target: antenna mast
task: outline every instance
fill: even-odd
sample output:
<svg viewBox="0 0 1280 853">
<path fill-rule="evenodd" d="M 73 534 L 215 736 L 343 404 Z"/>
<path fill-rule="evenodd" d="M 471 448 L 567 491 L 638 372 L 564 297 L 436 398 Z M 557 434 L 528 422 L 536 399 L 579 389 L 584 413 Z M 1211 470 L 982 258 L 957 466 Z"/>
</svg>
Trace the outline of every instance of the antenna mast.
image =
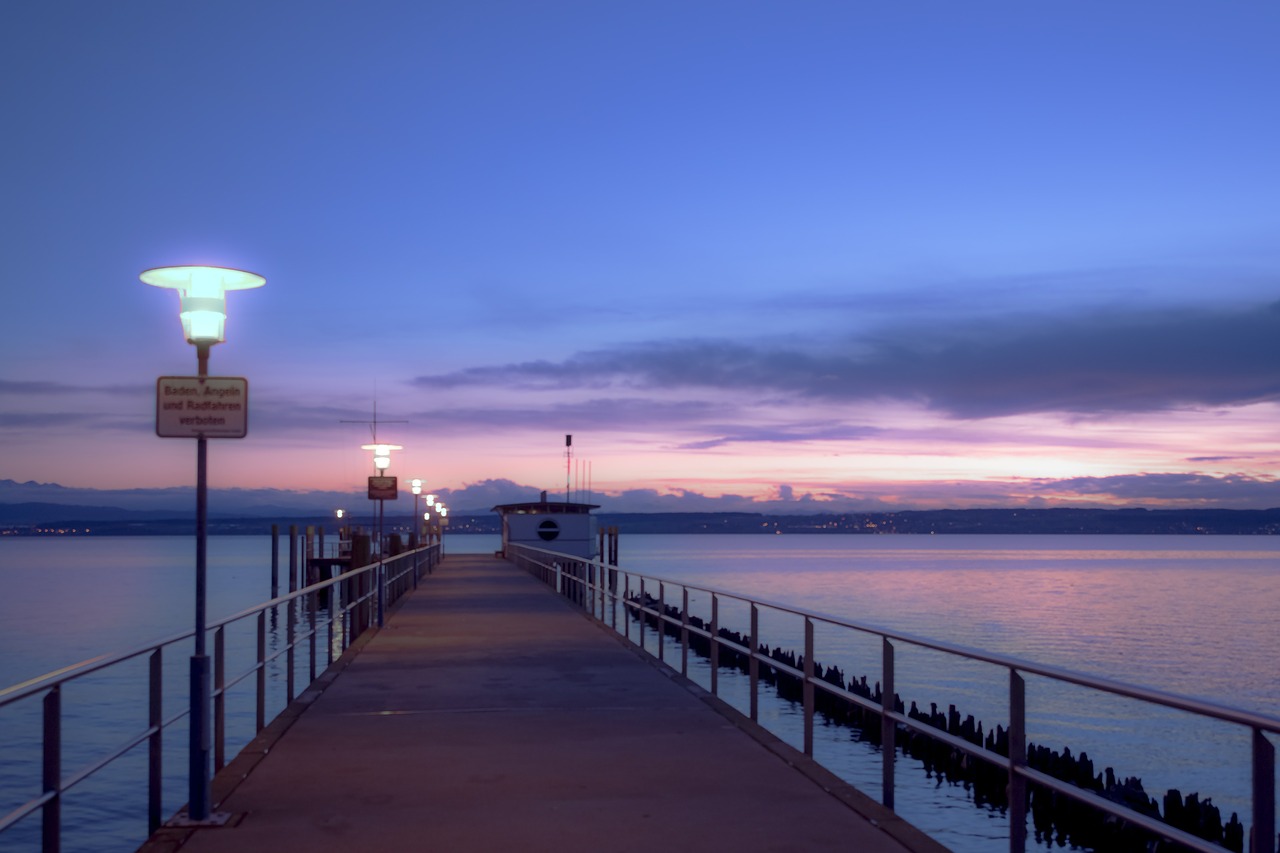
<svg viewBox="0 0 1280 853">
<path fill-rule="evenodd" d="M 565 437 L 566 457 L 566 502 L 572 501 L 570 490 L 570 476 L 572 464 L 572 435 L 567 433 Z"/>
</svg>

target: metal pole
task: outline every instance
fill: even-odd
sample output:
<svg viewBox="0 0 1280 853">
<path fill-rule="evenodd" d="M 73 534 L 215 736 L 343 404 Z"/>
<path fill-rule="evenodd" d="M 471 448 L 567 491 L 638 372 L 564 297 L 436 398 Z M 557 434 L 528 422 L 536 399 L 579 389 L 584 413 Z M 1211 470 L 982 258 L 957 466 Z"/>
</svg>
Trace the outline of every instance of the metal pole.
<svg viewBox="0 0 1280 853">
<path fill-rule="evenodd" d="M 1008 777 L 1009 800 L 1008 811 L 1010 824 L 1009 847 L 1010 853 L 1025 853 L 1027 837 L 1026 819 L 1027 815 L 1026 779 L 1021 772 L 1026 766 L 1026 730 L 1025 726 L 1026 712 L 1025 681 L 1017 670 L 1010 668 L 1010 724 L 1008 734 L 1008 750 L 1010 762 Z"/>
<path fill-rule="evenodd" d="M 45 694 L 43 701 L 43 732 L 42 785 L 45 795 L 52 795 L 42 808 L 42 850 L 48 853 L 59 853 L 61 838 L 61 774 L 62 752 L 61 723 L 61 685 L 56 685 Z"/>
<path fill-rule="evenodd" d="M 195 649 L 190 664 L 189 769 L 189 796 L 188 811 L 191 822 L 207 821 L 211 811 L 209 770 L 210 764 L 210 718 L 211 674 L 210 661 L 206 651 L 206 573 L 207 535 L 207 440 L 202 434 L 197 441 L 195 624 Z M 209 344 L 197 344 L 197 352 L 200 378 L 207 376 Z"/>
<path fill-rule="evenodd" d="M 377 587 L 377 624 L 379 628 L 383 627 L 385 614 L 384 591 L 384 535 L 383 531 L 384 509 L 384 501 L 380 499 L 378 515 L 378 562 L 376 579 Z"/>
<path fill-rule="evenodd" d="M 414 493 L 414 505 L 412 521 L 410 528 L 411 534 L 411 546 L 414 550 L 412 580 L 413 578 L 413 588 L 416 589 L 418 585 L 419 575 L 419 556 L 418 549 L 421 543 L 419 541 L 420 537 L 419 532 L 421 528 L 421 517 L 418 512 L 418 504 L 419 494 Z"/>
<path fill-rule="evenodd" d="M 1256 853 L 1272 853 L 1276 850 L 1275 779 L 1275 748 L 1261 729 L 1253 729 L 1253 774 L 1253 825 L 1250 849 Z"/>
<path fill-rule="evenodd" d="M 162 704 L 163 684 L 162 650 L 157 647 L 149 657 L 149 708 L 148 717 L 151 733 L 148 738 L 148 832 L 153 833 L 162 825 L 163 764 L 163 708 Z"/>
<path fill-rule="evenodd" d="M 276 598 L 279 594 L 279 525 L 274 523 L 271 527 L 272 546 L 271 555 L 271 598 Z"/>
<path fill-rule="evenodd" d="M 895 684 L 894 647 L 885 636 L 882 640 L 882 664 L 881 743 L 882 755 L 882 805 L 891 810 L 895 808 L 894 787 L 896 748 L 896 724 L 889 715 L 895 711 Z"/>
<path fill-rule="evenodd" d="M 815 691 L 814 682 L 816 675 L 814 660 L 814 627 L 812 619 L 806 616 L 804 620 L 804 650 L 802 695 L 803 699 L 803 751 L 806 756 L 812 757 L 814 753 L 814 725 Z"/>
</svg>

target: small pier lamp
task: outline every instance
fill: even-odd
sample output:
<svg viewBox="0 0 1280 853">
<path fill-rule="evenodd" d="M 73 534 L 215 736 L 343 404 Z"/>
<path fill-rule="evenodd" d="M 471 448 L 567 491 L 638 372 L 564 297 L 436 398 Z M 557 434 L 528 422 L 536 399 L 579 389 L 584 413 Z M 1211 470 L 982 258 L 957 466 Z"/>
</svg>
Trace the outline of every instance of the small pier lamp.
<svg viewBox="0 0 1280 853">
<path fill-rule="evenodd" d="M 403 446 L 387 444 L 370 444 L 362 445 L 361 449 L 373 451 L 374 457 L 374 466 L 377 471 L 382 472 L 389 468 L 391 460 L 390 455 L 392 450 L 402 450 Z"/>
</svg>

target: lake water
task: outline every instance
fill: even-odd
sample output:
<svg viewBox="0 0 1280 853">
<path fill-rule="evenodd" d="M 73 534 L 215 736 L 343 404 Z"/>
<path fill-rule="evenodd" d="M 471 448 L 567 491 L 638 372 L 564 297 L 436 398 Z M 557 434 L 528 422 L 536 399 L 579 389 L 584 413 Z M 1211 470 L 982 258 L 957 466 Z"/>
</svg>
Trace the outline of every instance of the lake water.
<svg viewBox="0 0 1280 853">
<path fill-rule="evenodd" d="M 707 535 L 622 537 L 620 563 L 628 569 L 831 614 L 849 620 L 1002 653 L 1275 715 L 1280 711 L 1280 537 Z M 193 540 L 187 536 L 89 539 L 3 539 L 0 551 L 0 687 L 103 653 L 120 650 L 188 630 L 192 622 Z M 1120 776 L 1140 776 L 1149 794 L 1160 798 L 1168 786 L 1199 793 L 1249 822 L 1249 738 L 1226 727 L 1192 723 L 1186 716 L 1028 679 L 1028 737 L 1049 747 L 1088 751 L 1098 768 L 1112 765 Z M 936 654 L 906 647 L 897 652 L 897 690 L 908 703 L 954 705 L 990 725 L 1006 723 L 1007 674 L 994 668 L 942 659 Z M 962 788 L 925 782 L 905 758 L 899 771 L 898 810 L 956 851 L 996 850 L 1008 831 L 998 814 L 973 808 Z M 209 613 L 211 621 L 263 601 L 270 593 L 270 536 L 209 539 Z M 106 780 L 67 798 L 65 850 L 133 850 L 145 830 L 134 820 L 115 827 L 101 802 L 138 799 L 137 814 L 145 815 L 145 798 L 136 796 L 143 770 L 127 766 L 130 782 Z M 106 701 L 122 687 L 110 679 L 67 693 L 67 770 L 80 766 L 72 758 L 110 732 L 117 740 L 142 728 L 134 719 L 116 723 Z M 0 816 L 32 795 L 31 761 L 38 761 L 38 726 L 0 710 Z M 879 791 L 878 759 L 866 745 L 850 743 L 848 730 L 821 727 L 816 748 L 817 758 L 873 796 Z M 878 681 L 880 647 L 847 632 L 819 629 L 815 659 Z M 166 776 L 174 778 L 166 815 L 185 801 L 184 733 L 166 738 Z M 762 702 L 761 720 L 798 747 L 800 719 L 788 702 Z M 765 642 L 802 650 L 800 621 L 765 617 Z M 446 552 L 493 552 L 494 536 L 447 536 Z M 6 833 L 2 849 L 23 850 L 38 836 L 38 816 L 32 832 Z M 746 632 L 746 612 L 724 604 L 721 624 Z M 746 706 L 741 681 L 722 676 L 721 686 L 728 701 Z M 175 659 L 173 683 L 183 689 L 184 659 Z M 166 713 L 183 706 L 178 695 L 166 699 Z M 235 749 L 252 735 L 251 728 L 231 739 Z M 691 610 L 707 607 L 705 597 L 693 596 Z"/>
</svg>

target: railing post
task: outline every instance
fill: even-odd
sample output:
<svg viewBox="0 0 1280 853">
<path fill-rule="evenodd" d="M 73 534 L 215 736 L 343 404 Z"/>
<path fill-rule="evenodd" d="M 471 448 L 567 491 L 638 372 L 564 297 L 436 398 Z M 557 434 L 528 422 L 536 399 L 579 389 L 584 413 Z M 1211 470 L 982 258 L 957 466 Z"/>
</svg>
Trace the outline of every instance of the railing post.
<svg viewBox="0 0 1280 853">
<path fill-rule="evenodd" d="M 1276 853 L 1275 778 L 1275 748 L 1262 730 L 1254 728 L 1252 732 L 1252 777 L 1253 815 L 1250 850 L 1254 853 Z"/>
<path fill-rule="evenodd" d="M 162 647 L 155 649 L 149 657 L 149 702 L 148 721 L 151 732 L 148 738 L 148 832 L 153 833 L 160 827 L 162 819 L 163 759 L 162 751 L 163 743 L 163 733 L 161 729 L 163 721 L 163 684 Z"/>
<path fill-rule="evenodd" d="M 660 662 L 665 662 L 665 657 L 664 653 L 665 645 L 665 584 L 660 581 L 659 584 L 658 607 L 658 658 Z"/>
<path fill-rule="evenodd" d="M 61 794 L 60 790 L 61 754 L 60 685 L 51 688 L 45 695 L 43 703 L 43 768 L 42 777 L 44 794 L 53 793 L 52 798 L 42 806 L 42 853 L 57 853 L 60 849 L 60 818 Z"/>
<path fill-rule="evenodd" d="M 749 696 L 750 718 L 753 722 L 758 722 L 758 710 L 759 662 L 757 656 L 759 645 L 759 619 L 757 603 L 752 602 L 750 607 L 749 672 L 750 698 Z"/>
<path fill-rule="evenodd" d="M 274 523 L 271 527 L 272 546 L 271 551 L 271 598 L 276 598 L 279 594 L 279 525 Z"/>
<path fill-rule="evenodd" d="M 225 741 L 226 723 L 224 690 L 225 686 L 225 626 L 219 626 L 214 634 L 214 772 L 221 770 L 225 765 Z"/>
<path fill-rule="evenodd" d="M 296 599 L 289 599 L 286 604 L 287 610 L 286 645 L 286 705 L 292 701 L 295 695 L 295 653 Z"/>
<path fill-rule="evenodd" d="M 596 610 L 597 590 L 595 580 L 596 573 L 594 563 L 589 560 L 582 563 L 586 578 L 587 592 L 591 614 L 595 616 Z"/>
<path fill-rule="evenodd" d="M 298 571 L 298 529 L 297 525 L 290 525 L 289 532 L 289 592 L 295 591 L 297 587 L 296 583 Z"/>
<path fill-rule="evenodd" d="M 814 653 L 814 627 L 812 619 L 806 616 L 804 620 L 803 703 L 803 751 L 806 756 L 812 757 L 814 753 L 814 680 L 815 676 Z"/>
<path fill-rule="evenodd" d="M 624 638 L 630 641 L 630 616 L 627 610 L 630 602 L 630 575 L 629 573 L 624 576 L 624 598 L 623 605 L 624 627 Z"/>
<path fill-rule="evenodd" d="M 882 762 L 882 804 L 890 810 L 894 810 L 894 769 L 896 757 L 896 724 L 889 715 L 895 711 L 894 647 L 886 636 L 883 640 L 882 657 L 882 711 L 881 718 Z"/>
<path fill-rule="evenodd" d="M 380 551 L 375 578 L 375 582 L 377 586 L 376 605 L 376 613 L 377 625 L 380 629 L 384 626 L 385 614 L 386 576 L 382 553 Z"/>
<path fill-rule="evenodd" d="M 255 734 L 261 732 L 265 727 L 266 659 L 266 611 L 259 611 L 257 622 L 257 648 L 256 663 L 257 667 L 256 680 L 256 705 Z"/>
<path fill-rule="evenodd" d="M 610 619 L 610 625 L 616 634 L 617 620 L 617 613 L 618 605 L 617 600 L 616 575 L 610 577 L 611 582 L 608 588 L 608 595 Z"/>
<path fill-rule="evenodd" d="M 1009 836 L 1011 853 L 1025 853 L 1027 834 L 1026 817 L 1026 780 L 1020 771 L 1026 767 L 1025 692 L 1025 681 L 1018 671 L 1010 668 L 1010 723 L 1008 735 L 1010 764 L 1008 781 L 1009 799 L 1008 813 L 1010 825 Z"/>
<path fill-rule="evenodd" d="M 336 630 L 335 626 L 337 618 L 336 614 L 341 614 L 341 602 L 339 595 L 340 584 L 334 583 L 328 589 L 328 610 L 326 650 L 326 667 L 333 664 L 333 650 Z"/>
<path fill-rule="evenodd" d="M 318 604 L 318 591 L 313 591 L 308 596 L 309 611 L 308 626 L 310 635 L 309 648 L 310 667 L 309 672 L 310 679 L 308 684 L 313 683 L 317 676 L 317 653 L 318 631 L 317 626 Z"/>
<path fill-rule="evenodd" d="M 718 696 L 719 642 L 719 598 L 713 591 L 711 595 L 710 658 L 710 691 L 713 696 Z"/>
<path fill-rule="evenodd" d="M 639 633 L 638 644 L 642 651 L 645 647 L 645 628 L 647 617 L 645 612 L 647 599 L 645 585 L 645 579 L 642 575 L 640 579 L 639 594 Z"/>
<path fill-rule="evenodd" d="M 682 588 L 681 640 L 681 672 L 682 676 L 688 677 L 689 639 L 689 594 L 687 586 Z"/>
</svg>

